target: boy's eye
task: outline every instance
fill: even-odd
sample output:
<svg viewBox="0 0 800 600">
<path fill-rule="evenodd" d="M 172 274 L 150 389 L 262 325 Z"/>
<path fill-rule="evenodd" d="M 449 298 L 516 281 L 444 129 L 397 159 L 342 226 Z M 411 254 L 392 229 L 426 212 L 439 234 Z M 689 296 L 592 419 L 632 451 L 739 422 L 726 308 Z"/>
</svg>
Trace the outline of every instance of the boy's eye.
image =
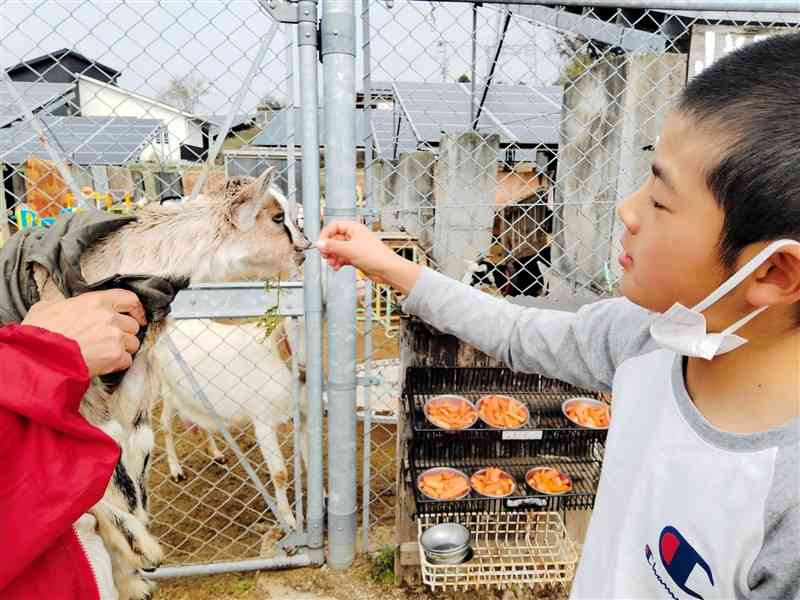
<svg viewBox="0 0 800 600">
<path fill-rule="evenodd" d="M 665 210 L 666 206 L 663 205 L 656 201 L 654 198 L 650 197 L 650 200 L 654 208 L 658 210 Z"/>
</svg>

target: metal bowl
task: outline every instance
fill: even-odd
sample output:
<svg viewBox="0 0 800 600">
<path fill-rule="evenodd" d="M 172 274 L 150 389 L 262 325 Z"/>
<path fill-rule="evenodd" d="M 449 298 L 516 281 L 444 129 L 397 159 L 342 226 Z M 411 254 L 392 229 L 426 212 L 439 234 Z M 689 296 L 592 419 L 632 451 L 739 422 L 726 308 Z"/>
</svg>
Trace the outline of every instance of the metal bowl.
<svg viewBox="0 0 800 600">
<path fill-rule="evenodd" d="M 561 470 L 554 467 L 544 466 L 540 466 L 529 469 L 526 473 L 525 480 L 527 485 L 533 490 L 538 493 L 547 495 L 556 496 L 566 494 L 572 492 L 574 488 L 574 483 L 572 477 L 568 474 L 561 471 Z M 562 492 L 548 492 L 537 488 L 530 483 L 531 476 L 534 471 L 544 470 L 546 469 L 552 469 L 557 471 L 562 475 L 568 477 L 570 482 L 570 488 Z"/>
<path fill-rule="evenodd" d="M 435 564 L 459 564 L 468 560 L 471 550 L 470 544 L 471 534 L 467 528 L 457 523 L 450 522 L 436 525 L 426 530 L 420 537 L 420 544 L 428 560 Z"/>
<path fill-rule="evenodd" d="M 478 417 L 488 427 L 492 429 L 503 430 L 514 430 L 526 427 L 530 421 L 530 412 L 527 406 L 522 402 L 512 397 L 501 394 L 488 394 L 482 397 L 475 405 L 477 411 Z M 483 402 L 486 398 L 491 396 L 494 397 L 502 397 L 508 399 L 508 400 L 521 406 L 525 413 L 525 421 L 519 425 L 514 427 L 499 427 L 487 421 L 480 413 L 480 409 Z"/>
<path fill-rule="evenodd" d="M 607 430 L 609 427 L 594 427 L 587 425 L 580 424 L 568 416 L 566 410 L 569 405 L 575 403 L 585 403 L 605 407 L 609 412 L 609 422 L 610 420 L 610 407 L 606 403 L 596 399 L 588 397 L 575 397 L 564 401 L 561 406 L 562 413 L 569 422 L 575 426 L 587 429 L 600 430 Z"/>
<path fill-rule="evenodd" d="M 441 502 L 445 502 L 463 499 L 470 494 L 471 490 L 470 478 L 464 473 L 456 469 L 448 467 L 435 467 L 426 470 L 419 475 L 416 482 L 417 488 L 422 495 L 429 499 Z M 451 472 L 461 477 L 463 477 L 467 484 L 467 491 L 463 494 L 457 497 L 444 499 L 431 496 L 423 491 L 421 487 L 421 483 L 423 478 L 428 475 L 436 474 L 442 472 Z"/>
<path fill-rule="evenodd" d="M 513 475 L 504 470 L 500 469 L 502 473 L 510 478 L 512 482 L 512 487 L 510 491 L 506 494 L 500 495 L 495 495 L 487 494 L 478 490 L 472 483 L 472 478 L 486 471 L 488 467 L 475 472 L 470 479 L 470 485 L 475 493 L 488 498 L 504 498 L 513 495 L 517 487 L 517 483 Z"/>
<path fill-rule="evenodd" d="M 471 427 L 478 419 L 478 413 L 474 404 L 462 396 L 451 394 L 446 394 L 444 395 L 439 395 L 431 398 L 426 401 L 423 407 L 423 411 L 426 418 L 431 424 L 438 428 L 448 431 L 459 431 Z M 470 424 L 460 428 L 456 427 L 447 427 L 434 421 L 429 414 L 429 407 L 434 404 L 454 401 L 455 400 L 466 402 L 472 411 L 473 415 L 473 418 Z"/>
</svg>

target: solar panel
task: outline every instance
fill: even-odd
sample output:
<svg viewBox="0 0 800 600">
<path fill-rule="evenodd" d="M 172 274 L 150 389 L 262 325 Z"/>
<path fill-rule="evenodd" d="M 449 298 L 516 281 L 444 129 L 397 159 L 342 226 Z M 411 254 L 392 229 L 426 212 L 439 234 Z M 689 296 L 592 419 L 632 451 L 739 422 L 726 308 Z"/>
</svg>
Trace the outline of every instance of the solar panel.
<svg viewBox="0 0 800 600">
<path fill-rule="evenodd" d="M 153 138 L 162 126 L 160 120 L 129 117 L 52 117 L 41 117 L 48 139 L 59 155 L 72 163 L 82 165 L 121 165 L 136 161 L 144 145 Z M 29 122 L 23 122 L 0 130 L 0 163 L 20 164 L 30 155 L 49 159 L 49 154 Z"/>
<path fill-rule="evenodd" d="M 373 109 L 370 115 L 375 151 L 378 158 L 396 159 L 403 153 L 413 152 L 417 150 L 417 141 L 407 121 L 391 110 L 383 110 Z"/>
<path fill-rule="evenodd" d="M 251 141 L 251 145 L 262 147 L 275 147 L 286 146 L 289 140 L 288 109 L 274 113 L 270 121 L 258 135 Z M 356 145 L 362 148 L 367 137 L 364 120 L 364 110 L 356 109 L 355 121 L 356 125 Z M 303 119 L 301 109 L 296 107 L 294 115 L 294 143 L 299 146 L 302 142 L 302 127 Z M 324 146 L 325 134 L 323 108 L 318 108 L 318 133 L 320 147 Z"/>
<path fill-rule="evenodd" d="M 35 112 L 74 92 L 73 84 L 47 83 L 11 82 L 24 103 L 25 107 Z M 7 82 L 3 82 L 0 86 L 0 127 L 4 127 L 9 124 L 24 117 L 26 113 L 19 105 L 7 87 Z"/>
<path fill-rule="evenodd" d="M 527 146 L 558 144 L 562 93 L 559 87 L 532 88 L 524 85 L 495 85 L 490 88 L 480 116 L 478 130 L 485 134 L 500 134 L 502 145 L 512 144 Z M 395 82 L 396 100 L 410 121 L 412 130 L 420 143 L 437 144 L 443 133 L 458 133 L 472 129 L 471 114 L 471 86 L 455 83 L 422 83 Z M 476 102 L 479 104 L 483 89 L 479 83 L 476 87 Z"/>
</svg>

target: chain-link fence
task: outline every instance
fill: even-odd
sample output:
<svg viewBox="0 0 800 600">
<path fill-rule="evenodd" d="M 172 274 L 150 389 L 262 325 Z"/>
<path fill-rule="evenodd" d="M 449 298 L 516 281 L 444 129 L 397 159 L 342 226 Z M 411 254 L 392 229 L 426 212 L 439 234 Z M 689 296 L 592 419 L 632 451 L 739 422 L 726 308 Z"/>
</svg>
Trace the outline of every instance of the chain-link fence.
<svg viewBox="0 0 800 600">
<path fill-rule="evenodd" d="M 519 303 L 534 304 L 539 296 L 551 306 L 614 295 L 621 269 L 618 263 L 622 225 L 614 210 L 617 202 L 640 187 L 650 174 L 651 150 L 674 98 L 690 78 L 727 52 L 768 35 L 797 30 L 800 14 L 772 4 L 785 12 L 744 12 L 749 2 L 718 3 L 718 7 L 740 11 L 697 11 L 698 3 L 585 3 L 602 6 L 556 6 L 539 2 L 483 3 L 374 0 L 363 7 L 363 97 L 356 110 L 363 136 L 366 215 L 399 250 L 454 278 Z M 364 531 L 380 532 L 378 525 L 393 523 L 396 481 L 393 425 L 373 422 L 362 443 L 373 454 L 364 463 L 364 493 L 371 489 L 371 500 L 364 503 Z M 397 350 L 398 300 L 379 286 L 374 298 L 377 314 L 371 330 L 373 357 L 393 356 Z M 388 370 L 375 363 L 373 370 L 380 380 Z M 377 533 L 372 546 L 384 541 Z"/>
<path fill-rule="evenodd" d="M 302 365 L 297 355 L 305 332 L 300 284 L 282 283 L 277 291 L 264 288 L 264 277 L 286 278 L 296 265 L 288 224 L 297 221 L 302 194 L 293 145 L 295 125 L 291 115 L 296 85 L 294 26 L 277 24 L 259 2 L 24 2 L 6 2 L 0 24 L 0 50 L 4 73 L 0 88 L 1 244 L 15 233 L 50 226 L 58 219 L 97 209 L 121 216 L 136 216 L 145 228 L 90 242 L 104 246 L 123 245 L 98 263 L 83 264 L 85 276 L 143 272 L 192 281 L 238 281 L 252 276 L 262 283 L 205 286 L 181 294 L 170 323 L 147 361 L 155 375 L 151 397 L 141 393 L 140 403 L 150 404 L 155 441 L 141 504 L 148 498 L 149 530 L 164 550 L 161 576 L 218 568 L 271 567 L 319 563 L 312 553 L 290 552 L 308 546 L 306 501 L 322 504 L 321 476 L 308 492 L 307 464 L 322 465 L 320 416 L 308 415 L 303 379 L 322 364 Z M 271 196 L 255 193 L 240 176 L 262 177 L 271 166 Z M 142 445 L 133 425 L 122 420 L 121 446 Z M 264 145 L 259 139 L 268 124 L 283 120 L 285 126 Z M 309 450 L 306 424 L 310 421 L 317 440 Z"/>
<path fill-rule="evenodd" d="M 649 177 L 649 155 L 672 100 L 690 78 L 727 52 L 759 38 L 797 29 L 800 17 L 787 2 L 703 2 L 593 2 L 564 4 L 377 0 L 327 2 L 319 39 L 316 1 L 118 2 L 5 2 L 0 30 L 4 75 L 0 91 L 0 239 L 91 207 L 123 215 L 144 215 L 155 206 L 170 215 L 170 230 L 132 240 L 109 270 L 139 266 L 200 281 L 241 278 L 218 252 L 243 203 L 241 176 L 259 177 L 273 167 L 272 181 L 287 197 L 276 200 L 288 221 L 301 202 L 308 236 L 317 236 L 321 204 L 327 218 L 361 215 L 398 253 L 486 291 L 522 302 L 540 296 L 555 304 L 567 297 L 595 298 L 615 294 L 621 227 L 614 205 Z M 165 547 L 168 567 L 261 559 L 263 567 L 310 563 L 284 555 L 287 548 L 321 544 L 322 426 L 322 372 L 327 372 L 332 419 L 329 441 L 332 531 L 345 532 L 358 520 L 366 547 L 393 540 L 397 482 L 396 426 L 400 413 L 399 299 L 389 288 L 364 282 L 356 299 L 350 273 L 331 280 L 332 321 L 344 326 L 356 305 L 357 343 L 346 328 L 332 328 L 323 346 L 319 257 L 306 263 L 305 312 L 290 300 L 304 293 L 292 284 L 281 286 L 291 306 L 278 314 L 262 314 L 277 301 L 260 286 L 227 286 L 190 291 L 156 353 L 161 376 L 151 418 L 157 435 L 149 482 L 151 530 Z M 226 209 L 196 217 L 190 208 L 210 197 Z M 307 413 L 310 445 L 308 483 L 301 477 Z M 328 83 L 323 103 L 316 98 L 322 80 Z M 261 238 L 282 234 L 278 221 Z M 270 276 L 292 269 L 272 263 Z M 323 59 L 324 78 L 317 74 L 317 58 Z"/>
</svg>

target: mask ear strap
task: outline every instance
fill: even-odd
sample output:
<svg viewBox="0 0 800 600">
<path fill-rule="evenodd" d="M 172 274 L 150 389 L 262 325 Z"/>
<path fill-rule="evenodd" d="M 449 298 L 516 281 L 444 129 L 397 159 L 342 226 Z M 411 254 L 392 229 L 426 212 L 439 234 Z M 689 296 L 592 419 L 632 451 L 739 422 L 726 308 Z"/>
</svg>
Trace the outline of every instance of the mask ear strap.
<svg viewBox="0 0 800 600">
<path fill-rule="evenodd" d="M 773 242 L 758 254 L 736 273 L 706 298 L 692 308 L 692 311 L 701 313 L 727 294 L 741 283 L 754 272 L 771 256 L 781 248 L 792 245 L 800 245 L 800 242 L 788 239 L 784 239 Z"/>
<path fill-rule="evenodd" d="M 722 336 L 733 334 L 756 317 L 766 310 L 770 306 L 762 306 L 744 317 L 735 323 L 730 326 L 721 333 Z"/>
</svg>

